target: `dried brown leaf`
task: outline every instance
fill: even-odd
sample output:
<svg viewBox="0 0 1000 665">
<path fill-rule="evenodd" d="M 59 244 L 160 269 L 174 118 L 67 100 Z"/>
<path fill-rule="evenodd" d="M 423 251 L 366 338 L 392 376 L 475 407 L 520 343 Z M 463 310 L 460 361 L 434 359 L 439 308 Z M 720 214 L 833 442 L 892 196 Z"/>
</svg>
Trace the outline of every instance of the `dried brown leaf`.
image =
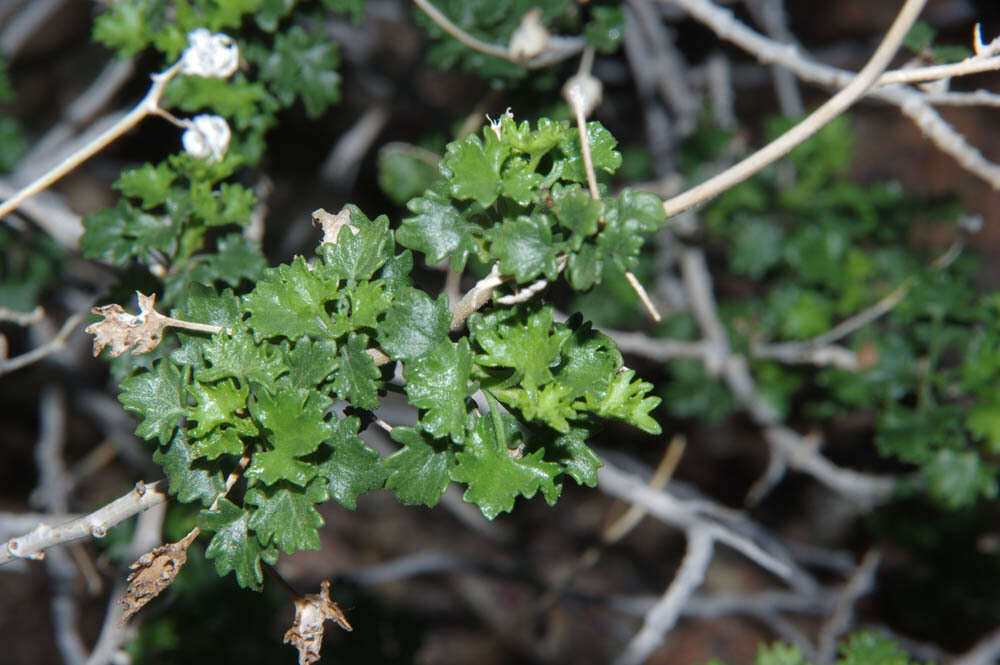
<svg viewBox="0 0 1000 665">
<path fill-rule="evenodd" d="M 309 594 L 295 600 L 296 613 L 293 625 L 284 636 L 283 641 L 293 645 L 299 652 L 299 665 L 309 665 L 318 661 L 320 657 L 325 620 L 333 620 L 345 630 L 352 631 L 352 627 L 338 605 L 329 598 L 330 581 L 326 580 L 321 583 L 321 592 L 317 594 Z"/>
<path fill-rule="evenodd" d="M 318 222 L 323 230 L 324 236 L 320 244 L 336 244 L 340 233 L 341 229 L 345 227 L 349 228 L 354 235 L 359 234 L 359 229 L 355 226 L 351 224 L 350 211 L 345 207 L 338 214 L 334 215 L 321 208 L 314 211 L 312 214 L 314 225 Z"/>
<path fill-rule="evenodd" d="M 120 624 L 124 624 L 137 612 L 166 588 L 171 585 L 186 562 L 188 548 L 200 530 L 194 530 L 180 541 L 159 546 L 146 553 L 130 566 L 131 572 L 127 578 L 128 586 L 125 594 L 121 600 L 123 615 Z"/>
<path fill-rule="evenodd" d="M 92 308 L 92 312 L 104 316 L 103 320 L 87 327 L 84 332 L 94 335 L 93 348 L 94 357 L 99 355 L 104 348 L 110 345 L 112 357 L 116 357 L 127 351 L 132 350 L 136 353 L 144 353 L 155 349 L 162 339 L 164 328 L 171 324 L 171 319 L 155 311 L 154 307 L 156 295 L 147 296 L 137 291 L 137 297 L 140 311 L 138 315 L 129 314 L 118 304 L 106 305 Z"/>
</svg>

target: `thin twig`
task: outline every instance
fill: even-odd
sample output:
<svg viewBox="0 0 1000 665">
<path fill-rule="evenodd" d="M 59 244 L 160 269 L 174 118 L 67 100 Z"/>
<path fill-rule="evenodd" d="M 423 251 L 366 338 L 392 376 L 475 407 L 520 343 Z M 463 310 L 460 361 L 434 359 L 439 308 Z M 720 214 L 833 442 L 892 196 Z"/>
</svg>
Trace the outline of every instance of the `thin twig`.
<svg viewBox="0 0 1000 665">
<path fill-rule="evenodd" d="M 909 29 L 923 8 L 925 0 L 907 0 L 877 49 L 867 64 L 850 83 L 812 113 L 777 139 L 727 170 L 680 195 L 664 202 L 664 209 L 668 218 L 716 196 L 755 174 L 768 165 L 781 158 L 846 110 L 870 88 L 889 63 Z"/>
<path fill-rule="evenodd" d="M 68 318 L 53 339 L 43 345 L 25 353 L 11 358 L 0 359 L 0 376 L 17 370 L 39 361 L 47 356 L 64 348 L 68 338 L 83 321 L 86 316 L 83 312 L 73 315 Z"/>
<path fill-rule="evenodd" d="M 818 658 L 820 663 L 831 663 L 835 657 L 838 638 L 850 629 L 856 604 L 859 599 L 874 590 L 876 572 L 881 561 L 880 551 L 872 549 L 868 551 L 855 572 L 851 575 L 838 598 L 831 615 L 821 628 L 818 641 Z"/>
<path fill-rule="evenodd" d="M 103 537 L 110 528 L 138 513 L 168 500 L 168 495 L 162 490 L 163 480 L 146 485 L 140 481 L 132 491 L 99 509 L 83 517 L 55 526 L 40 523 L 28 533 L 17 538 L 13 538 L 0 545 L 0 565 L 17 558 L 44 559 L 46 549 L 55 545 L 89 537 Z"/>
<path fill-rule="evenodd" d="M 674 579 L 660 600 L 650 610 L 645 617 L 643 626 L 629 642 L 622 653 L 613 661 L 617 665 L 640 665 L 662 644 L 665 634 L 673 628 L 681 614 L 683 608 L 694 592 L 703 582 L 712 557 L 714 540 L 712 533 L 705 527 L 696 526 L 687 530 L 687 551 Z"/>
<path fill-rule="evenodd" d="M 133 109 L 114 125 L 89 144 L 69 157 L 0 205 L 0 219 L 12 212 L 25 200 L 50 186 L 79 165 L 134 127 L 146 117 L 158 110 L 159 101 L 167 84 L 180 69 L 182 63 L 179 61 L 165 71 L 152 76 L 153 82 L 145 97 Z"/>
</svg>

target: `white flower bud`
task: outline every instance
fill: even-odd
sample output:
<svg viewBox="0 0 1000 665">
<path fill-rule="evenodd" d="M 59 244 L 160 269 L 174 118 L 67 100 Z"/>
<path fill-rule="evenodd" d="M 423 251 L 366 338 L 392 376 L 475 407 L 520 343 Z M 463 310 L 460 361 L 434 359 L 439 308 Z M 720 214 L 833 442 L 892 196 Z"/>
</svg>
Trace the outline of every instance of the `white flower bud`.
<svg viewBox="0 0 1000 665">
<path fill-rule="evenodd" d="M 189 45 L 182 55 L 180 72 L 184 74 L 218 78 L 227 78 L 237 71 L 239 63 L 239 54 L 238 47 L 232 38 L 222 33 L 211 34 L 206 28 L 198 28 L 188 34 Z"/>
<path fill-rule="evenodd" d="M 196 158 L 217 161 L 221 160 L 227 151 L 231 136 L 229 127 L 224 118 L 216 115 L 202 114 L 185 123 L 187 127 L 182 136 L 182 143 L 185 151 Z"/>
</svg>

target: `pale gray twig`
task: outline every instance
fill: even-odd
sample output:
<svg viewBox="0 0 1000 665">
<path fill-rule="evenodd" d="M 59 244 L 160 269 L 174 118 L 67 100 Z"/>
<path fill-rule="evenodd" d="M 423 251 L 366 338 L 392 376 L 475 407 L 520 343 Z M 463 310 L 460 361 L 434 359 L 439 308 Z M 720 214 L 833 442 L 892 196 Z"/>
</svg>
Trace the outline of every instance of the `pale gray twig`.
<svg viewBox="0 0 1000 665">
<path fill-rule="evenodd" d="M 820 663 L 832 663 L 835 657 L 838 638 L 850 629 L 857 601 L 874 589 L 876 572 L 881 561 L 881 553 L 874 549 L 867 552 L 858 567 L 848 580 L 840 594 L 831 614 L 820 630 L 818 641 L 818 658 Z"/>
<path fill-rule="evenodd" d="M 979 640 L 971 649 L 951 661 L 951 665 L 995 665 L 1000 659 L 1000 626 Z"/>
<path fill-rule="evenodd" d="M 168 500 L 168 496 L 162 489 L 163 482 L 159 481 L 147 485 L 140 481 L 132 491 L 99 509 L 81 518 L 55 526 L 42 523 L 23 536 L 11 539 L 0 545 L 0 565 L 17 558 L 41 559 L 45 557 L 45 551 L 52 546 L 88 537 L 103 537 L 110 528 L 138 513 Z"/>
<path fill-rule="evenodd" d="M 868 90 L 888 65 L 906 34 L 923 7 L 925 0 L 907 0 L 877 49 L 863 69 L 849 83 L 826 102 L 781 136 L 730 168 L 689 190 L 664 202 L 664 210 L 669 217 L 714 197 L 755 174 L 768 165 L 781 158 L 846 110 Z"/>
<path fill-rule="evenodd" d="M 665 635 L 674 627 L 683 609 L 695 591 L 703 582 L 709 565 L 712 559 L 714 538 L 710 530 L 704 525 L 696 525 L 686 530 L 687 544 L 687 551 L 673 580 L 662 597 L 652 606 L 645 616 L 643 626 L 633 637 L 626 646 L 624 650 L 613 662 L 617 665 L 640 665 L 662 644 Z"/>
</svg>

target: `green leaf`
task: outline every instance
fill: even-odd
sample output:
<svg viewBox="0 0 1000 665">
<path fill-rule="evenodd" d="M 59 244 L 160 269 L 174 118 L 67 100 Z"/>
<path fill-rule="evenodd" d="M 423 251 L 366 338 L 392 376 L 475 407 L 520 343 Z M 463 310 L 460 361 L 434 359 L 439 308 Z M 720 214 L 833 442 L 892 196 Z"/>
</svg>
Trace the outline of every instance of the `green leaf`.
<svg viewBox="0 0 1000 665">
<path fill-rule="evenodd" d="M 238 409 L 245 409 L 249 388 L 245 383 L 238 389 L 230 379 L 212 385 L 197 383 L 187 386 L 187 390 L 197 403 L 188 413 L 188 419 L 198 422 L 196 426 L 189 431 L 190 435 L 197 438 L 203 437 L 221 424 L 233 423 L 234 421 L 245 422 L 234 415 Z M 244 434 L 256 434 L 256 429 L 248 422 L 249 431 Z"/>
<path fill-rule="evenodd" d="M 469 329 L 476 344 L 482 349 L 483 353 L 476 356 L 476 363 L 483 366 L 514 368 L 521 376 L 521 383 L 530 391 L 552 380 L 550 368 L 558 362 L 561 346 L 572 332 L 564 327 L 553 328 L 552 307 L 518 306 L 507 310 L 501 310 L 488 314 L 473 314 L 468 321 Z"/>
<path fill-rule="evenodd" d="M 123 265 L 132 257 L 146 258 L 155 250 L 170 255 L 180 229 L 170 216 L 151 215 L 140 211 L 123 199 L 113 208 L 103 209 L 84 218 L 84 233 L 80 240 L 80 249 L 86 258 L 110 260 L 114 265 Z"/>
<path fill-rule="evenodd" d="M 243 281 L 256 282 L 267 267 L 266 259 L 262 255 L 259 245 L 238 233 L 232 233 L 220 238 L 216 242 L 216 252 L 200 254 L 193 258 L 187 279 L 210 285 L 218 280 L 235 287 L 239 286 Z"/>
<path fill-rule="evenodd" d="M 523 157 L 515 157 L 508 160 L 503 168 L 501 186 L 501 195 L 515 201 L 522 206 L 526 206 L 536 199 L 543 182 L 543 177 L 534 171 L 535 166 Z"/>
<path fill-rule="evenodd" d="M 476 252 L 476 236 L 481 233 L 480 227 L 466 220 L 464 216 L 448 202 L 439 200 L 429 192 L 425 197 L 417 198 L 408 202 L 408 209 L 417 216 L 405 218 L 396 234 L 396 240 L 403 246 L 426 255 L 426 263 L 430 265 L 438 263 L 446 258 L 450 258 L 450 265 L 454 271 L 464 270 L 469 254 Z"/>
<path fill-rule="evenodd" d="M 210 505 L 226 486 L 222 474 L 215 464 L 203 464 L 199 461 L 193 445 L 188 441 L 184 432 L 179 430 L 166 449 L 160 448 L 153 453 L 153 461 L 162 467 L 169 483 L 169 490 L 183 503 L 189 503 L 198 500 L 205 506 Z"/>
<path fill-rule="evenodd" d="M 136 429 L 136 434 L 148 440 L 157 439 L 160 445 L 166 445 L 173 437 L 174 432 L 185 412 L 184 383 L 177 367 L 168 360 L 162 358 L 154 364 L 152 370 L 130 377 L 121 383 L 121 391 L 118 398 L 125 409 L 141 417 L 142 421 Z"/>
<path fill-rule="evenodd" d="M 92 39 L 108 47 L 120 50 L 123 56 L 131 56 L 144 49 L 151 39 L 148 15 L 153 5 L 149 0 L 138 1 L 118 2 L 108 5 L 107 10 L 95 19 Z"/>
<path fill-rule="evenodd" d="M 237 326 L 229 333 L 224 331 L 213 335 L 209 343 L 204 345 L 202 351 L 207 366 L 197 370 L 196 377 L 199 381 L 211 382 L 228 377 L 235 378 L 244 389 L 251 382 L 262 384 L 269 390 L 274 391 L 276 379 L 287 371 L 287 367 L 277 350 L 266 343 L 257 343 L 245 327 Z"/>
<path fill-rule="evenodd" d="M 610 258 L 621 271 L 634 270 L 638 264 L 638 257 L 644 242 L 643 233 L 654 231 L 666 220 L 660 199 L 650 194 L 625 190 L 615 199 L 606 203 L 605 212 L 605 225 L 598 236 L 597 245 L 602 255 Z"/>
<path fill-rule="evenodd" d="M 590 195 L 579 186 L 566 186 L 558 185 L 552 189 L 551 196 L 554 204 L 552 209 L 557 218 L 560 225 L 572 233 L 571 246 L 574 251 L 579 250 L 584 239 L 597 233 L 603 209 L 601 201 L 594 200 Z"/>
<path fill-rule="evenodd" d="M 871 632 L 863 632 L 852 635 L 848 641 L 838 646 L 841 656 L 837 661 L 837 665 L 911 665 L 911 661 L 907 654 L 892 640 Z"/>
<path fill-rule="evenodd" d="M 519 283 L 526 283 L 541 274 L 551 280 L 557 278 L 556 249 L 553 241 L 549 222 L 541 215 L 535 215 L 531 217 L 521 216 L 515 219 L 508 219 L 494 229 L 492 250 L 499 261 L 501 272 L 508 275 L 514 275 Z"/>
<path fill-rule="evenodd" d="M 380 189 L 396 203 L 403 205 L 426 190 L 439 176 L 437 167 L 438 157 L 416 146 L 399 143 L 390 143 L 379 150 L 377 163 L 378 173 L 377 178 Z"/>
<path fill-rule="evenodd" d="M 406 363 L 404 368 L 405 388 L 411 404 L 427 411 L 421 417 L 419 423 L 421 428 L 435 438 L 450 438 L 457 443 L 464 442 L 468 408 L 466 402 L 476 386 L 470 386 L 472 363 L 472 355 L 467 338 L 462 338 L 457 344 L 448 340 L 442 341 L 432 353 Z"/>
<path fill-rule="evenodd" d="M 500 141 L 489 129 L 484 129 L 485 142 L 477 135 L 473 134 L 461 141 L 449 143 L 439 169 L 449 182 L 449 192 L 455 198 L 461 200 L 474 200 L 485 208 L 493 204 L 499 194 L 501 183 L 500 170 L 501 166 L 510 153 L 510 147 L 508 143 Z"/>
<path fill-rule="evenodd" d="M 621 8 L 616 6 L 593 6 L 591 10 L 591 19 L 587 24 L 584 30 L 584 36 L 588 44 L 594 46 L 600 53 L 607 54 L 613 53 L 620 47 L 624 34 L 624 22 Z"/>
<path fill-rule="evenodd" d="M 141 199 L 143 208 L 149 210 L 165 203 L 172 184 L 177 176 L 168 163 L 162 162 L 155 166 L 149 163 L 135 169 L 125 170 L 114 184 L 114 188 L 122 192 L 124 196 Z"/>
<path fill-rule="evenodd" d="M 731 236 L 733 245 L 729 258 L 729 266 L 735 273 L 745 275 L 753 279 L 759 279 L 781 260 L 784 234 L 780 227 L 769 220 L 755 218 L 747 220 L 736 220 Z"/>
<path fill-rule="evenodd" d="M 232 427 L 213 429 L 208 435 L 194 442 L 193 453 L 194 457 L 204 457 L 210 460 L 214 460 L 223 455 L 241 455 L 244 451 L 244 442 L 240 439 L 237 429 Z"/>
<path fill-rule="evenodd" d="M 615 150 L 617 142 L 609 131 L 598 122 L 592 121 L 586 124 L 586 131 L 590 146 L 594 169 L 613 174 L 621 164 L 621 154 Z M 569 129 L 560 143 L 559 148 L 566 156 L 562 173 L 562 177 L 582 183 L 588 182 L 579 137 L 579 132 L 575 127 Z"/>
<path fill-rule="evenodd" d="M 337 344 L 331 340 L 318 340 L 314 341 L 307 338 L 300 338 L 287 356 L 288 377 L 292 385 L 297 388 L 312 389 L 327 379 L 337 366 Z"/>
<path fill-rule="evenodd" d="M 351 333 L 345 345 L 341 346 L 339 353 L 339 362 L 333 385 L 338 396 L 358 408 L 372 410 L 377 409 L 380 403 L 378 392 L 381 383 L 380 374 L 371 357 L 366 352 L 368 337 L 362 334 Z"/>
<path fill-rule="evenodd" d="M 284 105 L 289 106 L 299 97 L 303 102 L 309 118 L 318 118 L 329 105 L 338 101 L 340 96 L 339 86 L 341 77 L 336 71 L 339 61 L 335 44 L 327 40 L 324 34 L 309 35 L 297 24 L 285 32 L 276 34 L 273 46 L 254 45 L 244 50 L 247 58 L 258 63 L 258 76 Z"/>
<path fill-rule="evenodd" d="M 966 416 L 966 426 L 971 434 L 976 438 L 984 440 L 989 451 L 994 454 L 1000 454 L 1000 394 L 992 394 L 988 401 L 972 406 Z"/>
<path fill-rule="evenodd" d="M 391 295 L 386 288 L 386 283 L 382 280 L 377 280 L 373 282 L 362 282 L 347 291 L 347 299 L 339 301 L 338 311 L 332 315 L 334 322 L 334 330 L 341 334 L 354 330 L 365 328 L 375 329 L 379 327 L 378 319 L 391 305 Z"/>
<path fill-rule="evenodd" d="M 326 456 L 318 464 L 320 471 L 319 475 L 326 484 L 326 489 L 333 498 L 350 510 L 356 509 L 358 496 L 369 491 L 381 488 L 385 483 L 388 471 L 383 465 L 378 453 L 370 447 L 357 435 L 360 425 L 359 418 L 351 416 L 340 420 L 334 427 L 332 435 L 321 448 L 321 454 Z"/>
<path fill-rule="evenodd" d="M 561 485 L 555 484 L 554 479 L 562 470 L 558 464 L 543 461 L 543 449 L 519 458 L 515 445 L 519 432 L 513 418 L 501 412 L 495 401 L 488 415 L 477 419 L 465 445 L 455 456 L 457 464 L 451 471 L 452 480 L 468 484 L 463 500 L 478 505 L 483 515 L 492 520 L 501 512 L 510 512 L 517 496 L 533 497 L 540 489 L 549 505 L 553 505 L 561 492 Z"/>
<path fill-rule="evenodd" d="M 257 507 L 252 513 L 247 526 L 255 531 L 262 547 L 275 547 L 288 554 L 303 550 L 319 550 L 321 545 L 318 529 L 324 525 L 324 520 L 312 505 L 326 500 L 328 496 L 321 480 L 316 479 L 303 490 L 283 483 L 267 488 L 253 487 L 246 492 L 245 502 Z"/>
<path fill-rule="evenodd" d="M 810 665 L 798 647 L 787 645 L 777 642 L 770 645 L 760 645 L 756 653 L 754 661 L 754 665 Z"/>
<path fill-rule="evenodd" d="M 221 576 L 234 571 L 239 586 L 259 590 L 263 578 L 260 563 L 263 552 L 256 537 L 251 534 L 249 525 L 250 513 L 238 507 L 227 499 L 222 499 L 215 511 L 202 510 L 199 514 L 198 523 L 202 528 L 216 532 L 206 549 L 206 557 L 214 560 L 216 569 Z"/>
<path fill-rule="evenodd" d="M 625 370 L 619 372 L 609 386 L 605 397 L 598 401 L 589 392 L 586 397 L 587 406 L 600 416 L 619 419 L 633 425 L 650 434 L 660 434 L 662 430 L 659 424 L 648 414 L 660 404 L 661 398 L 647 396 L 653 385 L 641 380 L 631 382 L 635 374 L 635 370 Z"/>
<path fill-rule="evenodd" d="M 575 315 L 566 323 L 572 332 L 561 347 L 562 359 L 553 373 L 556 380 L 572 389 L 572 397 L 577 398 L 589 394 L 599 397 L 604 397 L 611 380 L 623 363 L 622 357 L 613 340 L 607 336 L 593 329 L 591 322 L 583 320 L 580 315 Z"/>
<path fill-rule="evenodd" d="M 243 297 L 243 308 L 250 313 L 248 324 L 258 339 L 282 336 L 293 339 L 306 335 L 329 338 L 331 325 L 326 310 L 325 303 L 337 296 L 339 279 L 317 266 L 312 270 L 302 257 L 296 257 L 291 263 L 266 270 L 253 291 Z"/>
<path fill-rule="evenodd" d="M 421 504 L 434 507 L 450 483 L 449 469 L 454 463 L 454 457 L 448 446 L 442 442 L 433 440 L 423 432 L 407 427 L 398 426 L 392 429 L 390 436 L 393 440 L 401 444 L 402 448 L 385 459 L 383 463 L 388 472 L 385 487 L 394 491 L 398 500 L 405 504 L 412 505 Z"/>
<path fill-rule="evenodd" d="M 236 328 L 240 320 L 239 300 L 229 288 L 218 294 L 213 288 L 202 284 L 193 283 L 186 286 L 177 301 L 177 307 L 172 310 L 171 315 L 180 319 L 219 326 L 225 328 Z"/>
<path fill-rule="evenodd" d="M 946 507 L 954 510 L 971 506 L 981 497 L 988 499 L 996 498 L 998 492 L 997 479 L 997 467 L 984 463 L 974 451 L 958 451 L 946 449 L 937 451 L 931 462 L 924 467 L 929 493 L 940 503 Z"/>
<path fill-rule="evenodd" d="M 248 477 L 258 478 L 270 486 L 283 479 L 304 487 L 317 473 L 317 467 L 298 459 L 315 451 L 318 447 L 331 434 L 331 427 L 324 419 L 324 408 L 313 399 L 308 391 L 299 389 L 282 389 L 273 396 L 266 390 L 257 391 L 257 399 L 250 402 L 250 411 L 266 432 L 270 450 L 255 453 L 251 464 L 246 473 Z"/>
<path fill-rule="evenodd" d="M 410 287 L 406 287 L 397 293 L 381 326 L 377 329 L 378 342 L 382 350 L 394 359 L 412 359 L 425 355 L 437 347 L 447 336 L 452 317 L 449 309 L 447 297 L 443 294 L 433 301 L 423 291 Z"/>
<path fill-rule="evenodd" d="M 598 480 L 598 470 L 602 465 L 601 460 L 586 443 L 592 432 L 588 429 L 574 427 L 565 433 L 561 433 L 544 445 L 549 453 L 547 457 L 561 465 L 564 472 L 574 479 L 580 486 L 596 487 Z"/>
<path fill-rule="evenodd" d="M 359 232 L 354 233 L 346 227 L 339 233 L 337 243 L 323 243 L 317 251 L 323 256 L 331 274 L 347 281 L 348 286 L 353 286 L 358 282 L 370 279 L 374 274 L 388 259 L 392 258 L 393 240 L 387 216 L 383 215 L 371 221 L 355 206 L 349 206 L 351 223 Z"/>
<path fill-rule="evenodd" d="M 570 254 L 566 270 L 568 282 L 575 291 L 584 291 L 601 282 L 604 265 L 599 251 L 595 245 L 587 243 L 580 246 L 574 253 Z"/>
</svg>

